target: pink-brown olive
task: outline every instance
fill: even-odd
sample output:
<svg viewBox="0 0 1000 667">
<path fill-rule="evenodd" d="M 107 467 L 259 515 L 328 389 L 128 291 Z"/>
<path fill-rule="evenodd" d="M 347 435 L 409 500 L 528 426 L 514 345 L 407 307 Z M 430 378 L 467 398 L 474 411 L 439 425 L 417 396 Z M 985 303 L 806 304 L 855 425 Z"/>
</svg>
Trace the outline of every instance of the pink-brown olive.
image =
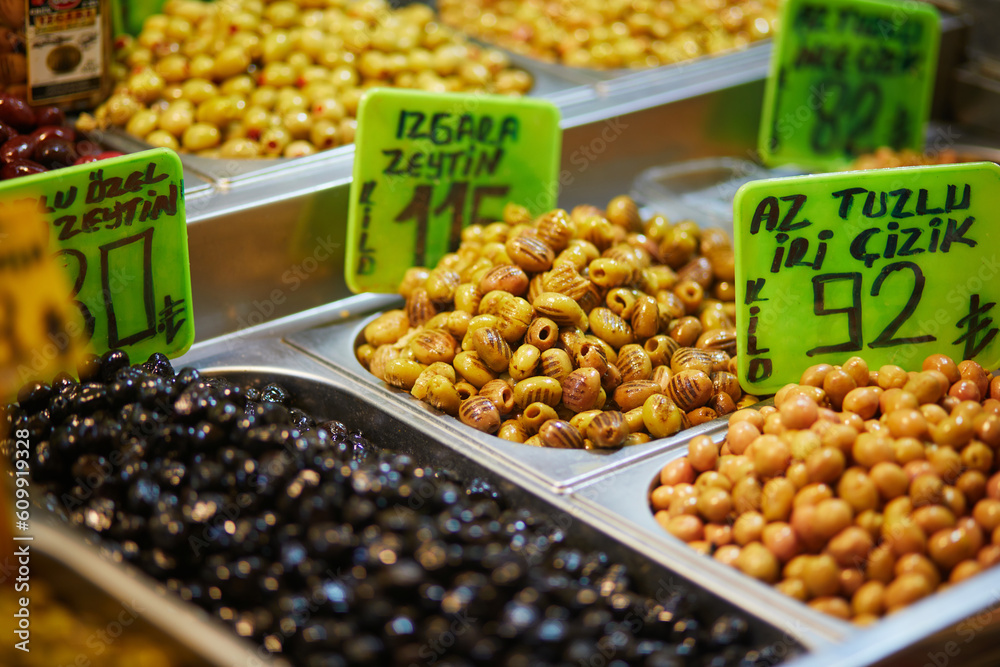
<svg viewBox="0 0 1000 667">
<path fill-rule="evenodd" d="M 538 434 L 545 445 L 549 447 L 568 449 L 578 449 L 582 448 L 584 444 L 582 435 L 573 425 L 566 421 L 562 420 L 549 420 L 542 424 Z"/>
<path fill-rule="evenodd" d="M 683 369 L 676 372 L 669 380 L 666 393 L 680 409 L 686 412 L 705 405 L 712 396 L 713 386 L 711 379 L 704 371 Z"/>
<path fill-rule="evenodd" d="M 462 402 L 459 411 L 459 416 L 462 422 L 479 430 L 490 434 L 494 433 L 499 429 L 501 421 L 499 412 L 494 404 L 488 398 L 481 396 L 474 396 Z"/>
<path fill-rule="evenodd" d="M 589 423 L 586 430 L 586 436 L 597 448 L 611 448 L 621 446 L 629 435 L 629 430 L 623 414 L 617 411 L 604 411 L 594 417 Z"/>
<path fill-rule="evenodd" d="M 511 264 L 501 264 L 487 271 L 480 280 L 478 286 L 480 293 L 485 294 L 494 290 L 503 290 L 521 298 L 528 292 L 529 278 L 521 267 Z"/>
<path fill-rule="evenodd" d="M 577 368 L 561 379 L 563 405 L 573 412 L 582 412 L 596 408 L 602 387 L 600 374 L 595 368 Z"/>
</svg>

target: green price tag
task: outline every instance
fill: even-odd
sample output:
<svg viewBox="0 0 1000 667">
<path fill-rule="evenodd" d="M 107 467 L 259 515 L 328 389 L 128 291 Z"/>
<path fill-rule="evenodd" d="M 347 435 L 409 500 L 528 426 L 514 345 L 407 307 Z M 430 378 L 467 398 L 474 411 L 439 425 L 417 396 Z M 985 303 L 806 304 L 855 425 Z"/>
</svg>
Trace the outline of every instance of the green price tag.
<svg viewBox="0 0 1000 667">
<path fill-rule="evenodd" d="M 561 138 L 558 109 L 548 101 L 478 94 L 436 94 L 419 91 L 381 88 L 368 92 L 359 105 L 355 160 L 350 196 L 345 274 L 347 285 L 355 292 L 395 292 L 407 268 L 414 266 L 434 266 L 443 255 L 457 248 L 465 225 L 500 221 L 505 203 L 515 201 L 537 215 L 556 206 Z"/>
<path fill-rule="evenodd" d="M 1000 364 L 1000 309 L 995 308 L 1000 300 L 1000 165 L 983 162 L 784 178 L 748 183 L 739 190 L 734 203 L 738 333 L 738 371 L 742 386 L 753 393 L 774 393 L 788 382 L 798 382 L 803 369 L 818 363 L 840 364 L 855 355 L 863 357 L 874 370 L 887 363 L 918 371 L 926 355 L 942 353 L 956 360 L 973 359 L 990 370 Z"/>
<path fill-rule="evenodd" d="M 116 348 L 125 349 L 134 360 L 143 361 L 154 351 L 176 356 L 188 350 L 194 339 L 194 331 L 182 168 L 176 152 L 160 148 L 0 183 L 0 203 L 31 202 L 49 223 L 49 245 L 57 261 L 68 273 L 74 305 L 81 311 L 92 346 L 97 353 Z"/>
<path fill-rule="evenodd" d="M 940 27 L 937 9 L 924 3 L 889 0 L 786 0 L 772 56 L 759 135 L 759 151 L 764 161 L 771 166 L 790 163 L 815 170 L 838 170 L 849 166 L 855 157 L 883 146 L 922 150 L 936 69 Z"/>
</svg>

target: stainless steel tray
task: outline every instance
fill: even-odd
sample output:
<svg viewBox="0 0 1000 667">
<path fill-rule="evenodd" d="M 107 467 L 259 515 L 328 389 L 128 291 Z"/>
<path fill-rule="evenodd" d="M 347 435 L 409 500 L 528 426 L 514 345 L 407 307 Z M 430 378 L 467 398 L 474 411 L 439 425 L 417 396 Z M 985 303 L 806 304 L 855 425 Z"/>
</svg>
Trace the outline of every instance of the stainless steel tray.
<svg viewBox="0 0 1000 667">
<path fill-rule="evenodd" d="M 713 581 L 725 582 L 730 600 L 739 605 L 760 606 L 780 614 L 772 622 L 781 623 L 779 619 L 790 618 L 831 639 L 836 645 L 801 661 L 803 666 L 838 665 L 857 667 L 864 665 L 923 665 L 931 653 L 940 652 L 950 659 L 943 646 L 949 641 L 961 646 L 962 659 L 954 664 L 971 665 L 973 655 L 991 665 L 1000 663 L 1000 644 L 994 643 L 1000 632 L 1000 568 L 994 568 L 947 590 L 933 595 L 864 629 L 814 610 L 771 587 L 709 557 L 701 555 L 667 532 L 657 523 L 649 506 L 649 495 L 663 466 L 687 454 L 687 443 L 679 443 L 640 465 L 614 471 L 572 492 L 573 501 L 601 516 L 606 525 L 614 528 L 613 536 L 624 542 L 641 544 L 644 552 L 684 574 L 692 570 Z M 985 620 L 962 626 L 963 620 L 984 610 L 989 613 Z"/>
<path fill-rule="evenodd" d="M 530 508 L 539 515 L 542 524 L 559 528 L 570 536 L 565 544 L 584 549 L 598 549 L 629 568 L 630 579 L 638 592 L 659 598 L 681 590 L 696 596 L 710 613 L 724 613 L 738 609 L 748 616 L 755 644 L 770 644 L 789 650 L 794 647 L 820 647 L 827 639 L 815 630 L 773 610 L 735 604 L 728 599 L 731 590 L 696 571 L 682 573 L 674 570 L 668 558 L 649 558 L 632 544 L 620 544 L 607 539 L 612 528 L 596 514 L 571 498 L 523 476 L 520 469 L 504 460 L 486 457 L 470 443 L 441 439 L 441 434 L 426 420 L 412 420 L 410 415 L 387 409 L 380 397 L 275 339 L 268 339 L 235 346 L 205 347 L 195 365 L 208 375 L 224 375 L 235 381 L 279 382 L 289 389 L 297 404 L 319 418 L 337 419 L 362 430 L 375 445 L 412 456 L 418 464 L 444 466 L 468 478 L 479 477 L 495 483 L 511 506 Z M 130 566 L 123 567 L 104 560 L 91 545 L 85 545 L 70 526 L 60 525 L 38 531 L 38 542 L 70 555 L 80 575 L 123 598 L 139 600 L 143 606 L 157 609 L 156 623 L 169 631 L 184 634 L 186 644 L 211 664 L 239 665 L 272 663 L 249 663 L 249 644 L 228 633 L 228 629 L 193 606 L 184 604 Z M 224 662 L 211 662 L 224 655 Z M 194 623 L 205 623 L 196 630 Z"/>
<path fill-rule="evenodd" d="M 256 647 L 239 637 L 215 618 L 168 592 L 154 580 L 131 566 L 112 562 L 101 555 L 98 547 L 87 541 L 83 533 L 54 517 L 34 511 L 31 530 L 34 541 L 17 543 L 30 545 L 32 574 L 49 583 L 58 596 L 79 608 L 86 608 L 115 623 L 124 610 L 135 620 L 134 626 L 131 620 L 125 630 L 161 644 L 170 644 L 176 667 L 229 667 L 233 665 L 279 666 L 266 655 L 258 656 Z M 40 642 L 59 641 L 58 637 L 47 637 L 33 633 L 33 640 Z M 83 662 L 78 660 L 77 664 L 101 664 L 93 662 Z M 85 660 L 92 656 L 81 654 Z"/>
<path fill-rule="evenodd" d="M 519 469 L 525 478 L 531 478 L 559 493 L 567 492 L 577 485 L 613 469 L 644 459 L 675 443 L 684 442 L 697 434 L 722 434 L 726 423 L 722 418 L 691 428 L 672 437 L 608 452 L 543 448 L 509 442 L 476 430 L 414 398 L 408 393 L 389 386 L 367 372 L 355 358 L 353 351 L 364 327 L 371 318 L 355 318 L 345 322 L 292 334 L 284 339 L 291 345 L 312 356 L 364 388 L 368 394 L 379 399 L 386 409 L 424 422 L 443 440 L 460 443 L 502 459 Z"/>
</svg>

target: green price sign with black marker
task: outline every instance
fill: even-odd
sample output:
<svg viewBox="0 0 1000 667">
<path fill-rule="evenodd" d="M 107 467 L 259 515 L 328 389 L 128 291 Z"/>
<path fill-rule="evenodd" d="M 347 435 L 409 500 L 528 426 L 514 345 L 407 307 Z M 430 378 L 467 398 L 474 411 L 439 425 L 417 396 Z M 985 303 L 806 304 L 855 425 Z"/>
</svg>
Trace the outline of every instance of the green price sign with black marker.
<svg viewBox="0 0 1000 667">
<path fill-rule="evenodd" d="M 98 354 L 109 349 L 124 349 L 135 360 L 144 360 L 154 351 L 176 356 L 186 351 L 195 339 L 181 161 L 173 151 L 161 148 L 76 166 L 0 184 L 0 206 L 30 205 L 48 221 L 50 250 L 67 273 L 74 307 L 81 312 L 85 338 Z"/>
<path fill-rule="evenodd" d="M 441 94 L 384 88 L 371 91 L 361 100 L 349 210 L 345 278 L 352 291 L 395 292 L 408 266 L 434 266 L 442 256 L 458 247 L 465 225 L 500 221 L 505 204 L 511 200 L 538 214 L 556 207 L 561 137 L 557 107 L 542 100 L 478 94 Z"/>
<path fill-rule="evenodd" d="M 972 359 L 989 369 L 1000 364 L 1000 200 L 1000 166 L 991 162 L 818 175 L 757 181 L 741 187 L 734 203 L 737 299 L 738 367 L 741 385 L 753 393 L 772 394 L 788 382 L 798 382 L 803 369 L 818 363 L 840 364 L 855 355 L 862 356 L 873 370 L 887 363 L 918 371 L 925 356 L 940 353 L 957 360 Z"/>
<path fill-rule="evenodd" d="M 787 0 L 784 6 L 779 31 L 776 36 L 759 135 L 759 151 L 767 165 L 790 164 L 817 170 L 837 170 L 849 166 L 857 156 L 884 147 L 922 151 L 935 75 L 941 24 L 937 10 L 928 4 L 893 0 Z"/>
</svg>

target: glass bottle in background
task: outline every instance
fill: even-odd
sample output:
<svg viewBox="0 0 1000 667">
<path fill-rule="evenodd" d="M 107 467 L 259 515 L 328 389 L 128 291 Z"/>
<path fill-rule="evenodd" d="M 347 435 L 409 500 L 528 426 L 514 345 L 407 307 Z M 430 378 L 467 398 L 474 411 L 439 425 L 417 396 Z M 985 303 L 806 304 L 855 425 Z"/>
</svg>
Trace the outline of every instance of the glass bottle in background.
<svg viewBox="0 0 1000 667">
<path fill-rule="evenodd" d="M 23 98 L 33 105 L 55 105 L 67 110 L 94 108 L 110 94 L 113 84 L 110 69 L 112 61 L 112 33 L 110 0 L 0 0 L 0 20 L 3 24 L 0 40 L 0 82 L 6 91 Z"/>
</svg>

